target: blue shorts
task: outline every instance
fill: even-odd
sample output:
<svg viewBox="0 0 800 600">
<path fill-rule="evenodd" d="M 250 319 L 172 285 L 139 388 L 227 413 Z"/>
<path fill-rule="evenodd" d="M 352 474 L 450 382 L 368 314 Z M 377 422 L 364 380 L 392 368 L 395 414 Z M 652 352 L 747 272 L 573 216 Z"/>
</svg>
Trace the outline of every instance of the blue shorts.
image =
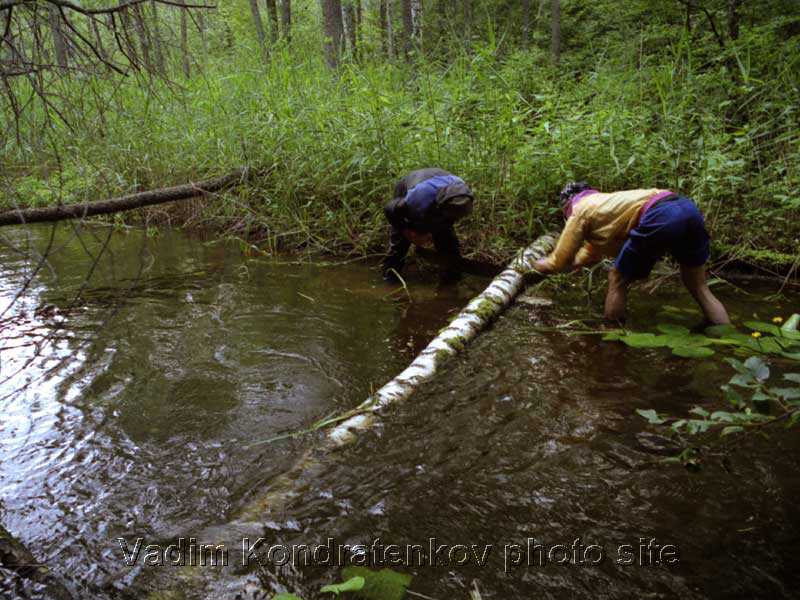
<svg viewBox="0 0 800 600">
<path fill-rule="evenodd" d="M 703 265 L 709 259 L 709 236 L 705 226 L 703 217 L 696 205 L 690 199 L 683 197 L 676 197 L 658 202 L 649 208 L 642 217 L 639 225 L 630 231 L 627 239 L 615 261 L 615 266 L 626 279 L 641 279 L 648 276 L 656 262 L 669 253 L 680 265 L 694 267 Z"/>
</svg>

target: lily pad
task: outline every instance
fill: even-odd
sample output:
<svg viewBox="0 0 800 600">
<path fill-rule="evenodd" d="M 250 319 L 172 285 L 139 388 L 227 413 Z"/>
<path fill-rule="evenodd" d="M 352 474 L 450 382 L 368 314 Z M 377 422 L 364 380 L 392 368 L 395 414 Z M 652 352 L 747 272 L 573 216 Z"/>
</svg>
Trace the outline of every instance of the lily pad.
<svg viewBox="0 0 800 600">
<path fill-rule="evenodd" d="M 650 333 L 631 333 L 619 338 L 620 341 L 633 348 L 655 348 L 668 346 L 664 336 L 660 336 Z"/>
<path fill-rule="evenodd" d="M 739 333 L 735 326 L 728 324 L 718 325 L 711 326 L 705 329 L 706 335 L 717 338 L 718 337 L 720 338 L 730 336 L 731 334 L 735 334 Z"/>
<path fill-rule="evenodd" d="M 677 336 L 686 336 L 690 335 L 690 330 L 686 327 L 681 325 L 671 324 L 660 324 L 656 326 L 660 332 L 668 335 Z"/>
<path fill-rule="evenodd" d="M 672 352 L 674 355 L 686 358 L 706 358 L 712 356 L 715 352 L 710 348 L 703 346 L 679 346 L 673 348 Z"/>
</svg>

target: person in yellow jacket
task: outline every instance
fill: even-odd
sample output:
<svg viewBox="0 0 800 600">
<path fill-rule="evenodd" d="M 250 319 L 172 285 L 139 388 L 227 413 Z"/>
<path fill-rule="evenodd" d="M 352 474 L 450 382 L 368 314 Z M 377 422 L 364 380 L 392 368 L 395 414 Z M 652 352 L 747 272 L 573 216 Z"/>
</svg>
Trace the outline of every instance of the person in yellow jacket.
<svg viewBox="0 0 800 600">
<path fill-rule="evenodd" d="M 641 189 L 602 193 L 583 182 L 569 183 L 559 195 L 567 222 L 556 247 L 550 255 L 535 264 L 535 269 L 543 275 L 571 270 L 591 265 L 607 257 L 616 257 L 608 278 L 609 285 L 604 308 L 604 317 L 613 321 L 624 321 L 628 287 L 632 281 L 647 277 L 658 260 L 669 254 L 679 263 L 683 283 L 701 308 L 708 322 L 715 324 L 730 323 L 726 308 L 711 292 L 706 281 L 705 264 L 709 257 L 709 238 L 702 214 L 690 199 L 667 190 L 655 189 Z"/>
</svg>

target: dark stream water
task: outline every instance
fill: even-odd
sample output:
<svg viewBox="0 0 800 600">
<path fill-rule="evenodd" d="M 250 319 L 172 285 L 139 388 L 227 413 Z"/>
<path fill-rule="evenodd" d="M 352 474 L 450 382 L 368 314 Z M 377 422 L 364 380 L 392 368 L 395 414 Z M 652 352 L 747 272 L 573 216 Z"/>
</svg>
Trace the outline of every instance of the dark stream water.
<svg viewBox="0 0 800 600">
<path fill-rule="evenodd" d="M 375 270 L 362 263 L 334 267 L 292 264 L 242 256 L 237 246 L 209 243 L 167 231 L 151 239 L 136 231 L 116 233 L 84 282 L 108 232 L 102 229 L 75 231 L 59 226 L 47 264 L 0 321 L 0 522 L 59 577 L 77 598 L 131 598 L 164 591 L 163 597 L 271 597 L 271 592 L 289 590 L 310 599 L 339 575 L 339 567 L 268 564 L 251 571 L 206 569 L 199 584 L 178 567 L 128 567 L 117 538 L 146 544 L 195 536 L 236 517 L 237 510 L 261 495 L 319 438 L 257 444 L 354 406 L 405 367 L 415 353 L 488 281 L 470 277 L 455 286 L 439 286 L 433 274 L 410 273 L 412 303 L 392 301 Z M 437 378 L 350 447 L 319 458 L 323 467 L 296 484 L 303 494 L 287 508 L 264 517 L 264 540 L 283 547 L 359 545 L 424 549 L 396 569 L 414 575 L 410 590 L 438 600 L 464 598 L 475 585 L 484 598 L 795 598 L 800 580 L 800 461 L 797 433 L 777 431 L 768 438 L 734 442 L 728 453 L 709 456 L 699 473 L 655 462 L 676 449 L 634 413 L 638 407 L 683 414 L 694 405 L 716 406 L 730 369 L 719 360 L 688 361 L 659 350 L 633 350 L 619 344 L 536 329 L 587 315 L 587 298 L 573 290 L 548 307 L 515 306 Z M 38 227 L 29 241 L 22 232 L 8 233 L 0 253 L 0 312 L 6 308 L 37 264 L 10 247 L 45 249 L 51 229 Z M 798 312 L 798 297 L 785 296 L 767 304 L 757 295 L 722 286 L 716 288 L 737 319 Z M 691 307 L 687 295 L 666 286 L 652 295 L 632 293 L 633 323 L 646 327 L 662 304 Z M 0 596 L 33 597 L 41 590 L 0 568 Z M 586 564 L 557 564 L 566 555 Z M 659 554 L 671 564 L 652 565 Z"/>
</svg>

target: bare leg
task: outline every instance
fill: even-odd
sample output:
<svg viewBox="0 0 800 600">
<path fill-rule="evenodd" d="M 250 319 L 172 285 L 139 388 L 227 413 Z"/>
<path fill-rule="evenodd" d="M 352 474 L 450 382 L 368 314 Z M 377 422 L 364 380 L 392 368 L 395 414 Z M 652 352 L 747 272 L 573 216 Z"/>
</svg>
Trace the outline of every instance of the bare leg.
<svg viewBox="0 0 800 600">
<path fill-rule="evenodd" d="M 681 265 L 681 277 L 684 284 L 695 300 L 700 306 L 707 320 L 713 324 L 729 324 L 730 320 L 727 312 L 724 306 L 712 293 L 706 282 L 706 272 L 704 266 L 692 267 Z"/>
<path fill-rule="evenodd" d="M 627 295 L 627 291 L 629 283 L 616 268 L 612 268 L 609 272 L 608 279 L 608 289 L 605 301 L 604 312 L 604 318 L 611 321 L 618 322 L 624 322 L 625 318 Z"/>
</svg>

